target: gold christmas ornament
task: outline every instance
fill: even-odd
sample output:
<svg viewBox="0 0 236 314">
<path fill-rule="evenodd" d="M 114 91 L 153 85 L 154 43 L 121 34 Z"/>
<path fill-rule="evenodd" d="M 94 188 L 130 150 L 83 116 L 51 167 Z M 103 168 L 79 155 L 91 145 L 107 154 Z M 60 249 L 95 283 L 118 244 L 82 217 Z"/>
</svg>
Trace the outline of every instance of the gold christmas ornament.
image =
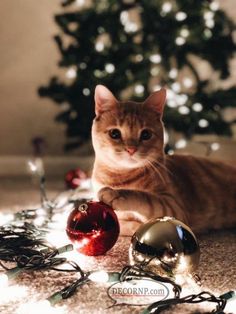
<svg viewBox="0 0 236 314">
<path fill-rule="evenodd" d="M 172 217 L 164 217 L 162 218 L 154 219 L 140 226 L 134 234 L 132 238 L 129 253 L 129 259 L 131 265 L 139 263 L 143 263 L 145 265 L 145 269 L 152 271 L 158 274 L 162 274 L 165 273 L 173 275 L 186 275 L 193 274 L 197 268 L 199 263 L 200 255 L 199 245 L 195 236 L 191 229 L 186 225 L 180 221 Z"/>
</svg>

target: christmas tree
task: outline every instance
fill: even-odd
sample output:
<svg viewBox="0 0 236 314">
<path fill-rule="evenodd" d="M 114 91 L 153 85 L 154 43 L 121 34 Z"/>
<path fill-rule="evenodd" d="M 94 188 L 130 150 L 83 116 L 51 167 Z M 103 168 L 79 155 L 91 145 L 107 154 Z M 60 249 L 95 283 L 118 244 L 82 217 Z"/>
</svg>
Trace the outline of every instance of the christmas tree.
<svg viewBox="0 0 236 314">
<path fill-rule="evenodd" d="M 231 134 L 231 123 L 224 121 L 222 113 L 226 107 L 236 107 L 236 88 L 233 86 L 223 90 L 217 83 L 215 79 L 202 77 L 202 71 L 198 68 L 199 60 L 203 60 L 219 77 L 217 82 L 226 79 L 229 75 L 229 62 L 233 55 L 236 46 L 233 40 L 234 24 L 219 7 L 217 2 L 204 0 L 122 0 L 118 1 L 110 0 L 94 0 L 89 3 L 82 0 L 66 0 L 61 4 L 67 8 L 66 12 L 55 16 L 55 20 L 62 32 L 54 38 L 61 53 L 60 67 L 65 68 L 65 79 L 54 77 L 50 79 L 49 85 L 39 88 L 39 94 L 44 97 L 49 97 L 61 106 L 61 112 L 56 116 L 56 121 L 65 123 L 67 127 L 68 142 L 65 149 L 75 148 L 89 138 L 94 111 L 93 91 L 97 84 L 103 84 L 109 88 L 118 99 L 130 99 L 142 102 L 152 92 L 164 86 L 168 89 L 167 104 L 165 111 L 164 118 L 166 128 L 182 132 L 188 139 L 194 134 L 205 134 L 209 133 L 227 135 Z"/>
</svg>

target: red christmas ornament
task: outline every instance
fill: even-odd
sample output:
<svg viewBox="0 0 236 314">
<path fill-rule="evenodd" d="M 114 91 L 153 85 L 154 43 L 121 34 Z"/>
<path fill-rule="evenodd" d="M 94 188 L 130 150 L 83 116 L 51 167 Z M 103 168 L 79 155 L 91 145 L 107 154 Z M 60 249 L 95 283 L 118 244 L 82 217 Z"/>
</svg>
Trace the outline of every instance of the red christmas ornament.
<svg viewBox="0 0 236 314">
<path fill-rule="evenodd" d="M 72 211 L 68 218 L 66 231 L 68 236 L 74 245 L 78 252 L 87 255 L 95 256 L 98 255 L 102 255 L 106 252 L 113 247 L 117 240 L 120 231 L 119 224 L 117 217 L 113 209 L 109 206 L 101 202 L 90 201 L 80 205 Z"/>
<path fill-rule="evenodd" d="M 78 168 L 68 171 L 65 177 L 65 181 L 67 188 L 71 189 L 75 189 L 80 186 L 82 181 L 86 179 L 87 179 L 87 177 L 86 173 L 79 168 Z"/>
</svg>

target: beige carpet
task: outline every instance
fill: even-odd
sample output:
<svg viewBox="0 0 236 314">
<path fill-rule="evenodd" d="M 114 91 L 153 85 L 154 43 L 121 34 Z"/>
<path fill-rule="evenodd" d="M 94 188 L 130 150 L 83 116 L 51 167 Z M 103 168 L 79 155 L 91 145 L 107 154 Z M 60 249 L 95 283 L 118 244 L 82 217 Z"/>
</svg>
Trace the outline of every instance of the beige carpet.
<svg viewBox="0 0 236 314">
<path fill-rule="evenodd" d="M 232 290 L 236 290 L 236 230 L 226 231 L 212 232 L 206 235 L 198 237 L 201 250 L 201 258 L 198 273 L 202 279 L 203 289 L 211 291 L 217 295 Z M 75 275 L 58 273 L 54 271 L 39 272 L 23 273 L 7 288 L 1 291 L 0 296 L 0 313 L 8 314 L 15 313 L 17 308 L 22 304 L 34 300 L 43 300 L 70 283 L 75 279 Z M 107 295 L 106 284 L 94 284 L 90 283 L 85 285 L 72 297 L 59 303 L 56 309 L 55 313 L 59 313 L 60 308 L 64 308 L 64 313 L 72 314 L 83 313 L 140 313 L 144 307 L 138 306 L 118 306 L 108 309 L 107 308 L 112 304 L 111 300 Z M 14 179 L 0 178 L 0 213 L 35 207 L 39 202 L 39 198 L 37 186 L 28 179 Z M 123 266 L 127 265 L 128 259 L 128 250 L 130 239 L 120 237 L 116 244 L 105 256 L 95 257 L 83 257 L 75 256 L 76 261 L 86 270 L 104 269 L 107 270 L 121 270 Z M 196 307 L 189 305 L 174 308 L 164 313 L 206 313 L 211 312 L 201 304 Z M 63 180 L 49 180 L 47 186 L 49 197 L 52 197 L 64 190 Z M 231 310 L 226 311 L 226 313 L 234 313 L 231 306 Z M 213 309 L 212 305 L 209 309 Z M 189 290 L 191 293 L 191 286 Z"/>
</svg>

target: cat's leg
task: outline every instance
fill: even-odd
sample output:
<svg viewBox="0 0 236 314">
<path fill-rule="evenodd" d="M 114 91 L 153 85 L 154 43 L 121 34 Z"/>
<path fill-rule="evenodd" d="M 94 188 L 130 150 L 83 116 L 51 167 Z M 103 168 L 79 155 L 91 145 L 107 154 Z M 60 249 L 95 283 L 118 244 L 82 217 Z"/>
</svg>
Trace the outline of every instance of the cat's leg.
<svg viewBox="0 0 236 314">
<path fill-rule="evenodd" d="M 99 201 L 100 200 L 112 207 L 115 211 L 118 217 L 120 224 L 120 234 L 123 236 L 132 236 L 139 226 L 147 221 L 151 218 L 151 213 L 150 209 L 145 201 L 145 197 L 136 191 L 124 190 L 116 190 L 106 187 L 100 190 L 98 194 Z"/>
<path fill-rule="evenodd" d="M 187 223 L 185 215 L 182 210 L 176 202 L 171 198 L 162 196 L 158 196 L 148 193 L 141 191 L 119 189 L 121 190 L 116 190 L 106 187 L 100 190 L 98 194 L 99 200 L 111 206 L 116 212 L 118 217 L 121 224 L 121 235 L 122 233 L 122 223 L 128 231 L 132 236 L 134 229 L 134 225 L 137 227 L 137 224 L 145 223 L 147 221 L 152 218 L 156 218 L 166 216 L 173 216 L 182 221 Z M 128 223 L 130 223 L 130 228 L 128 227 Z M 137 222 L 133 225 L 132 222 Z"/>
<path fill-rule="evenodd" d="M 118 190 L 107 187 L 103 187 L 98 193 L 99 200 L 104 202 L 112 207 L 116 210 L 120 210 L 127 213 L 127 215 L 131 215 L 130 220 L 133 216 L 133 219 L 141 222 L 148 219 L 152 218 L 154 214 L 161 216 L 166 215 L 172 213 L 166 209 L 163 208 L 163 202 L 160 197 L 146 192 L 134 190 L 116 189 Z"/>
<path fill-rule="evenodd" d="M 140 222 L 143 222 L 147 220 L 143 212 L 137 211 L 137 206 L 138 198 L 141 198 L 137 194 L 135 198 L 134 191 L 133 190 L 131 194 L 130 192 L 132 191 L 127 190 L 116 190 L 108 187 L 104 187 L 98 192 L 98 196 L 99 200 L 105 203 L 110 206 L 115 210 L 120 211 L 119 218 L 125 220 L 132 220 Z"/>
</svg>

